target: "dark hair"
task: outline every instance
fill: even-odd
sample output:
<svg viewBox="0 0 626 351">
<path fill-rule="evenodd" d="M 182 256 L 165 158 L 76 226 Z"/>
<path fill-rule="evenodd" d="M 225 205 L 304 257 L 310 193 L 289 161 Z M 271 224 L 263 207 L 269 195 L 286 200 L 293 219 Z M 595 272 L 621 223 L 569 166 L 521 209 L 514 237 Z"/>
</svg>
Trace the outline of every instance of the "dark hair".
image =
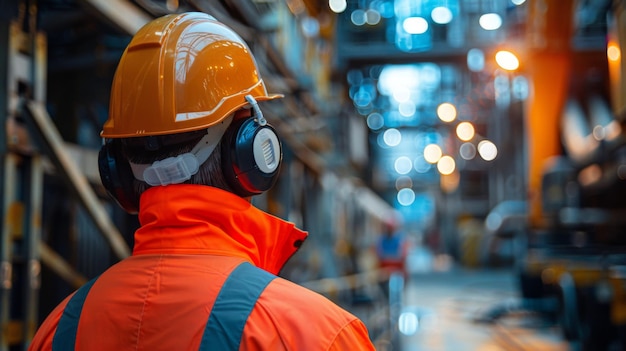
<svg viewBox="0 0 626 351">
<path fill-rule="evenodd" d="M 156 161 L 162 160 L 168 157 L 173 157 L 191 151 L 204 135 L 200 135 L 182 143 L 164 146 L 155 151 L 146 150 L 144 147 L 128 146 L 123 148 L 124 157 L 131 162 L 141 164 L 150 164 Z M 210 186 L 233 192 L 232 188 L 228 184 L 222 172 L 222 143 L 218 143 L 216 147 L 208 158 L 199 168 L 198 172 L 188 180 L 183 183 L 187 184 L 194 184 Z M 133 189 L 138 196 L 152 186 L 141 180 L 134 179 L 133 184 Z M 132 138 L 132 145 L 138 145 L 142 144 L 140 138 Z"/>
</svg>

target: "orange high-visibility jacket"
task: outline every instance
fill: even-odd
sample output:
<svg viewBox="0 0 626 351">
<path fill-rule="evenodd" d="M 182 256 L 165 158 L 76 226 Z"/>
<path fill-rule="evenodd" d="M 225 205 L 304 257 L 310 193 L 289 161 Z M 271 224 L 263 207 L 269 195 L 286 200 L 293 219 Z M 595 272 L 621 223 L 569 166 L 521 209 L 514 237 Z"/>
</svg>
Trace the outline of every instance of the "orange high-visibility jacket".
<svg viewBox="0 0 626 351">
<path fill-rule="evenodd" d="M 139 216 L 141 226 L 136 232 L 132 256 L 119 262 L 81 289 L 64 300 L 42 323 L 28 350 L 55 350 L 60 349 L 121 351 L 190 350 L 374 350 L 366 328 L 360 320 L 321 295 L 279 277 L 275 276 L 308 235 L 290 223 L 259 210 L 244 199 L 222 190 L 205 186 L 181 184 L 150 188 L 142 195 Z M 215 338 L 204 335 L 212 328 L 236 336 L 236 345 L 231 348 L 211 347 Z M 74 320 L 74 332 L 67 332 L 67 322 L 56 333 L 61 317 Z M 234 296 L 240 296 L 252 301 L 249 312 L 242 312 L 243 303 L 238 303 Z M 259 282 L 255 277 L 266 279 L 254 295 L 253 286 Z M 228 291 L 219 296 L 229 301 L 220 305 L 216 300 L 223 288 Z M 248 270 L 247 276 L 232 273 L 242 267 Z M 55 334 L 65 335 L 63 344 L 58 335 L 54 349 Z M 216 313 L 221 310 L 220 318 L 209 323 Z M 237 320 L 242 325 L 237 335 Z"/>
</svg>

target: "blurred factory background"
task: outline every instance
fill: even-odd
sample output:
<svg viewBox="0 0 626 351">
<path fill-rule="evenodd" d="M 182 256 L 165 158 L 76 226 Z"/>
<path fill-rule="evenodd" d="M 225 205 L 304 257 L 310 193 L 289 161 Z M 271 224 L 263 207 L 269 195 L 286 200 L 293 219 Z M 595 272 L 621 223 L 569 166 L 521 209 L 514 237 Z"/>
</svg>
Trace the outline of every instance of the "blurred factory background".
<svg viewBox="0 0 626 351">
<path fill-rule="evenodd" d="M 117 62 L 134 32 L 151 19 L 167 13 L 194 11 L 207 12 L 240 33 L 254 52 L 269 91 L 286 95 L 261 107 L 284 141 L 282 176 L 273 190 L 254 199 L 254 204 L 309 231 L 311 237 L 280 275 L 321 292 L 363 318 L 379 350 L 626 350 L 626 141 L 623 128 L 626 118 L 626 64 L 620 56 L 626 41 L 626 2 L 615 0 L 5 0 L 0 1 L 0 106 L 5 120 L 0 138 L 0 175 L 2 230 L 0 253 L 0 350 L 24 350 L 40 321 L 64 296 L 130 253 L 136 218 L 123 212 L 105 195 L 96 167 L 100 128 L 107 117 L 110 85 Z M 375 247 L 383 232 L 390 228 L 403 234 L 408 243 L 406 275 L 384 275 Z"/>
</svg>

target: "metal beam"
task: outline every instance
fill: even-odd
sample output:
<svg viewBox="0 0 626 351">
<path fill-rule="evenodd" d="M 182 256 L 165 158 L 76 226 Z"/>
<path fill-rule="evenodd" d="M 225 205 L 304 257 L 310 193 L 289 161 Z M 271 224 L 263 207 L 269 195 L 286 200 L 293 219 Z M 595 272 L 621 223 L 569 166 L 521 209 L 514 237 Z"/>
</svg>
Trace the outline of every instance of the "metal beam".
<svg viewBox="0 0 626 351">
<path fill-rule="evenodd" d="M 41 241 L 39 249 L 42 262 L 59 276 L 67 282 L 74 288 L 77 289 L 88 281 L 88 279 L 80 273 L 70 264 L 51 248 Z"/>
<path fill-rule="evenodd" d="M 116 227 L 110 219 L 108 214 L 101 205 L 93 189 L 70 155 L 64 148 L 64 143 L 56 127 L 50 118 L 45 108 L 41 103 L 30 101 L 26 103 L 27 121 L 33 123 L 33 131 L 37 133 L 39 138 L 45 145 L 43 145 L 50 159 L 68 182 L 71 189 L 84 206 L 97 227 L 109 242 L 113 251 L 118 258 L 122 259 L 130 255 L 130 249 Z"/>
<path fill-rule="evenodd" d="M 129 34 L 133 35 L 144 25 L 149 22 L 152 18 L 147 14 L 131 2 L 122 0 L 82 0 L 87 6 L 108 20 L 119 29 Z"/>
</svg>

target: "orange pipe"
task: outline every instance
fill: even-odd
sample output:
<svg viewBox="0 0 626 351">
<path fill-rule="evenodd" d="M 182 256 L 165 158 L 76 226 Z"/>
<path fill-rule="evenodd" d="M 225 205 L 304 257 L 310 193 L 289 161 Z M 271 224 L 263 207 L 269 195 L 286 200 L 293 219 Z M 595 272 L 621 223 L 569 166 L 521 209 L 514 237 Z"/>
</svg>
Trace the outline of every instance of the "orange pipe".
<svg viewBox="0 0 626 351">
<path fill-rule="evenodd" d="M 545 162 L 550 157 L 561 154 L 559 122 L 568 93 L 572 62 L 572 56 L 570 42 L 573 31 L 573 23 L 575 4 L 575 0 L 531 0 L 528 4 L 527 33 L 526 46 L 527 50 L 526 67 L 531 88 L 526 115 L 528 143 L 529 167 L 528 171 L 529 193 L 529 218 L 531 227 L 542 227 L 541 187 L 541 179 Z"/>
</svg>

